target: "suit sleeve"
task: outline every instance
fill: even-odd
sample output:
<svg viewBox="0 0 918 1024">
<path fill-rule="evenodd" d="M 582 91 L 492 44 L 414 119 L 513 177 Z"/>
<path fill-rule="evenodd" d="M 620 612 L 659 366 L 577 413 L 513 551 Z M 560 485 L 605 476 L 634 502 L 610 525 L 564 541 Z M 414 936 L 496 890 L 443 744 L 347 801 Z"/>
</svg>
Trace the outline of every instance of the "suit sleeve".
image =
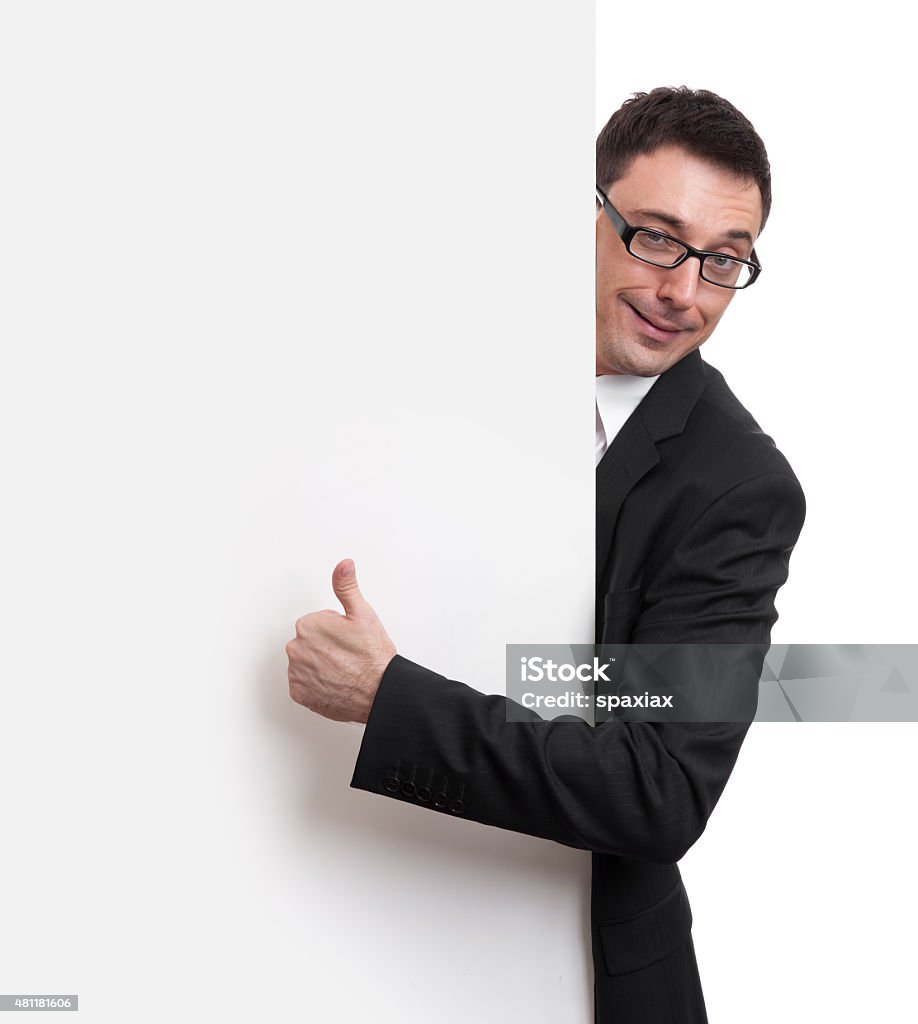
<svg viewBox="0 0 918 1024">
<path fill-rule="evenodd" d="M 508 723 L 508 698 L 483 694 L 396 654 L 386 669 L 371 709 L 350 785 L 431 809 L 591 851 L 664 863 L 677 862 L 700 835 L 731 771 L 749 724 L 740 722 L 669 723 L 608 720 L 594 727 L 582 722 L 548 722 L 517 704 Z M 768 473 L 746 481 L 715 500 L 684 533 L 645 586 L 642 606 L 632 637 L 634 643 L 756 645 L 756 656 L 732 670 L 740 674 L 728 682 L 739 691 L 757 686 L 776 613 L 773 599 L 787 577 L 789 556 L 803 525 L 804 497 L 795 477 Z"/>
</svg>

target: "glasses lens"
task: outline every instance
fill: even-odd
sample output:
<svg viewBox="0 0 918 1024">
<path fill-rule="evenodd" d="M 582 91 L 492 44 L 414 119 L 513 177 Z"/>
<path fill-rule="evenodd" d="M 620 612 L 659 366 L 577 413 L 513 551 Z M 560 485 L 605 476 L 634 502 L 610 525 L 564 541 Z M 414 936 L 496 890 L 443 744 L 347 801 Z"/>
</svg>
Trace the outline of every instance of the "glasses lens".
<svg viewBox="0 0 918 1024">
<path fill-rule="evenodd" d="M 630 243 L 630 250 L 632 254 L 640 259 L 665 267 L 673 266 L 686 255 L 687 250 L 682 244 L 662 234 L 643 229 L 636 232 Z"/>
<path fill-rule="evenodd" d="M 750 283 L 754 273 L 754 267 L 725 256 L 708 256 L 703 261 L 701 273 L 702 278 L 714 284 L 736 289 L 743 288 Z"/>
</svg>

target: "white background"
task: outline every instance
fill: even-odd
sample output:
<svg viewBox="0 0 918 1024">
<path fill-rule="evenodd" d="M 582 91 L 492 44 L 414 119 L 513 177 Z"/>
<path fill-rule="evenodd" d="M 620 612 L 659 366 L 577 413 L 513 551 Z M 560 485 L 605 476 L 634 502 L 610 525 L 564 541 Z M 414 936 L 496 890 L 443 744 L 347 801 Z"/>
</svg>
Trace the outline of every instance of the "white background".
<svg viewBox="0 0 918 1024">
<path fill-rule="evenodd" d="M 848 15 L 825 4 L 712 8 L 666 2 L 654 5 L 652 17 L 598 0 L 596 48 L 596 130 L 629 93 L 668 84 L 707 88 L 726 96 L 750 118 L 768 146 L 775 202 L 757 251 L 765 269 L 753 289 L 737 298 L 703 351 L 787 456 L 807 495 L 807 521 L 778 601 L 780 618 L 771 637 L 778 643 L 915 643 L 915 580 L 913 448 L 916 431 L 913 408 L 916 330 L 909 270 L 895 255 L 902 240 L 918 236 L 914 191 L 914 58 L 904 17 L 892 3 L 877 3 Z M 918 725 L 912 724 L 755 725 L 706 833 L 681 864 L 693 908 L 695 941 L 711 1022 L 914 1021 L 915 920 L 918 899 L 912 882 L 916 849 L 914 781 L 918 772 Z"/>
<path fill-rule="evenodd" d="M 592 991 L 586 941 L 589 854 L 398 804 L 348 787 L 362 729 L 323 721 L 289 700 L 284 647 L 299 615 L 335 604 L 329 577 L 338 559 L 355 557 L 362 584 L 404 655 L 489 690 L 503 687 L 506 642 L 591 640 L 593 573 L 592 249 L 593 9 L 589 6 L 377 4 L 183 3 L 5 5 L 0 25 L 2 333 L 4 655 L 0 715 L 0 993 L 78 993 L 86 1021 L 373 1021 L 406 1023 L 588 1019 Z"/>
<path fill-rule="evenodd" d="M 905 642 L 912 639 L 907 452 L 911 345 L 908 279 L 890 275 L 896 261 L 853 252 L 869 221 L 899 241 L 915 228 L 908 186 L 909 56 L 897 25 L 829 22 L 817 11 L 772 26 L 760 7 L 704 24 L 695 8 L 657 6 L 652 22 L 601 6 L 595 81 L 590 5 L 358 3 L 318 10 L 290 4 L 4 5 L 0 19 L 0 162 L 4 637 L 0 700 L 0 992 L 78 992 L 88 1021 L 365 1019 L 401 1021 L 588 1021 L 587 854 L 411 809 L 347 788 L 361 730 L 320 721 L 288 700 L 283 649 L 298 614 L 334 604 L 327 578 L 339 557 L 354 556 L 363 587 L 405 655 L 488 690 L 499 690 L 505 642 L 578 638 L 592 591 L 592 194 L 594 129 L 631 90 L 682 81 L 723 91 L 751 116 L 767 142 L 775 170 L 775 209 L 759 250 L 767 271 L 704 350 L 790 458 L 809 496 L 809 520 L 780 603 L 779 642 Z M 915 845 L 907 824 L 915 726 L 757 728 L 704 838 L 684 861 L 711 1021 L 907 1019 L 911 947 L 896 925 L 916 912 L 906 883 Z"/>
</svg>

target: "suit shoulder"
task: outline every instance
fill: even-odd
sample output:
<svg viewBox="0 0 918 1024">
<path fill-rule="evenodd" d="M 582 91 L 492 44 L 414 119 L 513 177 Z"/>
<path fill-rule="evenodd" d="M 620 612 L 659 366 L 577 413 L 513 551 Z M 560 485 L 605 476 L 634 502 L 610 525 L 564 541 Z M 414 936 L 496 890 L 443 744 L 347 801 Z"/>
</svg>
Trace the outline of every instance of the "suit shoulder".
<svg viewBox="0 0 918 1024">
<path fill-rule="evenodd" d="M 732 391 L 720 372 L 705 362 L 705 387 L 686 424 L 685 439 L 698 454 L 702 463 L 709 468 L 702 475 L 712 477 L 719 489 L 726 489 L 760 475 L 773 474 L 789 477 L 799 486 L 795 473 L 771 436 L 764 431 L 758 422 Z"/>
</svg>

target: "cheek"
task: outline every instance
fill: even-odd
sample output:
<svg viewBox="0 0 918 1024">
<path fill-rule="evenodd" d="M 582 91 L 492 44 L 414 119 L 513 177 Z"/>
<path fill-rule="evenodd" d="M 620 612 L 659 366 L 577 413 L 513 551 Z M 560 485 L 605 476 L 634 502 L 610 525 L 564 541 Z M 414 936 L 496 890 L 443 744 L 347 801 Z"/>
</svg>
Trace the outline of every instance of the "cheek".
<svg viewBox="0 0 918 1024">
<path fill-rule="evenodd" d="M 615 278 L 615 268 L 614 261 L 608 252 L 601 250 L 597 252 L 596 263 L 596 279 L 597 291 L 602 292 L 608 292 L 613 286 L 613 282 Z"/>
<path fill-rule="evenodd" d="M 728 293 L 726 301 L 717 297 L 703 304 L 699 303 L 698 308 L 704 319 L 707 330 L 712 330 L 717 324 L 724 313 L 733 295 Z"/>
<path fill-rule="evenodd" d="M 642 264 L 629 255 L 621 245 L 612 252 L 605 252 L 597 256 L 596 273 L 597 293 L 608 295 L 631 289 L 644 289 L 654 286 L 653 268 Z M 651 273 L 644 274 L 645 269 Z"/>
</svg>

